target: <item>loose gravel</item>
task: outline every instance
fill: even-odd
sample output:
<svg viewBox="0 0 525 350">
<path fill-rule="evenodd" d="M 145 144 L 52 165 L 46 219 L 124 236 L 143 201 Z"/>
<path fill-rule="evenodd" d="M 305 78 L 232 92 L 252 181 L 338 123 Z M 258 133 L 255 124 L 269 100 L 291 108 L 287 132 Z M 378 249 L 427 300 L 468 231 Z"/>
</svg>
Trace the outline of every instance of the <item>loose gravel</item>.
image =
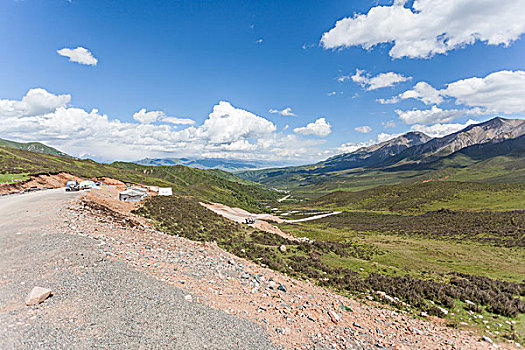
<svg viewBox="0 0 525 350">
<path fill-rule="evenodd" d="M 188 292 L 134 269 L 129 264 L 106 257 L 101 248 L 105 243 L 74 233 L 81 233 L 81 227 L 74 226 L 60 214 L 66 210 L 67 201 L 78 194 L 67 194 L 61 190 L 51 190 L 16 196 L 2 197 L 0 203 L 0 349 L 163 349 L 275 349 L 264 329 L 248 320 L 239 318 L 198 302 L 198 297 L 187 298 Z M 51 288 L 53 295 L 41 304 L 29 307 L 24 305 L 24 299 L 34 286 Z"/>
</svg>

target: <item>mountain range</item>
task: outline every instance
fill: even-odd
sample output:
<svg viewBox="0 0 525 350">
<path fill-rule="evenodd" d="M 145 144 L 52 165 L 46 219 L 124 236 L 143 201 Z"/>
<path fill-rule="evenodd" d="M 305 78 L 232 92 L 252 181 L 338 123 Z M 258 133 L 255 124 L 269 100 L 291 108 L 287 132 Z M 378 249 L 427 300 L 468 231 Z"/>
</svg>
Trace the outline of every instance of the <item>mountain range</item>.
<svg viewBox="0 0 525 350">
<path fill-rule="evenodd" d="M 417 171 L 420 176 L 424 171 L 449 169 L 466 167 L 482 161 L 486 162 L 493 157 L 509 156 L 515 161 L 514 166 L 521 170 L 525 165 L 525 119 L 508 119 L 497 117 L 482 123 L 470 125 L 460 131 L 438 138 L 433 138 L 421 132 L 410 132 L 384 142 L 359 149 L 353 152 L 337 155 L 315 164 L 306 166 L 268 169 L 256 171 L 241 172 L 240 176 L 250 180 L 274 185 L 279 183 L 288 184 L 295 181 L 302 186 L 315 182 L 326 181 L 330 179 L 339 178 L 346 173 L 354 174 L 359 170 L 361 174 L 377 171 L 384 172 Z"/>
<path fill-rule="evenodd" d="M 134 162 L 134 163 L 142 165 L 161 166 L 182 165 L 194 168 L 203 169 L 217 169 L 232 172 L 261 169 L 278 166 L 283 164 L 276 162 L 254 161 L 248 161 L 235 159 L 217 158 L 145 158 Z"/>
</svg>

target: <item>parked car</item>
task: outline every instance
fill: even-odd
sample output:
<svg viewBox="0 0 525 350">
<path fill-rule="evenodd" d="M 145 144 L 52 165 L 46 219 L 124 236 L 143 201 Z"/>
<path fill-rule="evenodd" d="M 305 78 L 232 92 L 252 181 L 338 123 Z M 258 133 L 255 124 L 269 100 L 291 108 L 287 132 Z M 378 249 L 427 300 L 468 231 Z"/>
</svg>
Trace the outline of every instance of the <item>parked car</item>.
<svg viewBox="0 0 525 350">
<path fill-rule="evenodd" d="M 80 189 L 78 182 L 74 180 L 69 180 L 71 181 L 67 181 L 66 186 L 66 191 L 79 191 Z"/>
</svg>

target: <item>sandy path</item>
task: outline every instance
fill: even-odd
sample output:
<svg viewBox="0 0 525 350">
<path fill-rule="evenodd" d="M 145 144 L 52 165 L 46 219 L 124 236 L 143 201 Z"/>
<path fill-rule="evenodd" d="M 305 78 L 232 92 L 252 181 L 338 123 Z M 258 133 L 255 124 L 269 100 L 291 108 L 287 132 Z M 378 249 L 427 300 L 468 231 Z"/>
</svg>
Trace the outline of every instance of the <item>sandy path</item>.
<svg viewBox="0 0 525 350">
<path fill-rule="evenodd" d="M 316 215 L 309 217 L 299 219 L 289 220 L 284 220 L 284 222 L 289 223 L 294 223 L 305 222 L 319 219 L 330 216 L 335 215 L 342 213 L 341 211 L 336 211 L 332 212 L 323 214 Z"/>
<path fill-rule="evenodd" d="M 289 195 L 287 195 L 279 199 L 278 200 L 279 203 L 282 202 L 287 199 L 291 197 L 290 193 Z"/>
</svg>

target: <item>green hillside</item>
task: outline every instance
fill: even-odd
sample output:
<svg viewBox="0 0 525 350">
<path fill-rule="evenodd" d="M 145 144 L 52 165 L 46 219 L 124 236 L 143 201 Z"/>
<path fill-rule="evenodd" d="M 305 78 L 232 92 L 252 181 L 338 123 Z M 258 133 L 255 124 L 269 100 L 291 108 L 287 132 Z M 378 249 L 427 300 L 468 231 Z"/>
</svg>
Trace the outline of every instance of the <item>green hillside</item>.
<svg viewBox="0 0 525 350">
<path fill-rule="evenodd" d="M 52 155 L 65 157 L 69 157 L 69 155 L 54 148 L 38 142 L 21 143 L 7 140 L 3 139 L 0 139 L 0 147 L 5 147 L 34 152 L 39 153 Z"/>
<path fill-rule="evenodd" d="M 225 174 L 221 172 L 189 168 L 181 165 L 173 166 L 145 166 L 132 163 L 118 162 L 110 164 L 104 164 L 89 160 L 83 160 L 38 153 L 11 148 L 0 147 L 0 180 L 7 181 L 11 179 L 23 179 L 30 175 L 47 174 L 53 174 L 65 172 L 81 177 L 89 178 L 100 177 L 110 177 L 126 182 L 134 182 L 148 185 L 171 186 L 176 194 L 195 196 L 201 200 L 219 202 L 251 210 L 266 211 L 264 203 L 272 201 L 278 197 L 278 193 L 266 189 L 261 186 L 239 178 L 231 174 Z"/>
<path fill-rule="evenodd" d="M 365 190 L 352 192 L 348 191 L 335 191 L 307 204 L 307 206 L 317 208 L 351 210 L 362 210 L 378 212 L 407 213 L 423 213 L 429 211 L 441 209 L 462 210 L 525 210 L 525 183 L 503 184 L 445 181 L 431 181 L 433 182 L 399 185 L 385 185 Z"/>
</svg>

